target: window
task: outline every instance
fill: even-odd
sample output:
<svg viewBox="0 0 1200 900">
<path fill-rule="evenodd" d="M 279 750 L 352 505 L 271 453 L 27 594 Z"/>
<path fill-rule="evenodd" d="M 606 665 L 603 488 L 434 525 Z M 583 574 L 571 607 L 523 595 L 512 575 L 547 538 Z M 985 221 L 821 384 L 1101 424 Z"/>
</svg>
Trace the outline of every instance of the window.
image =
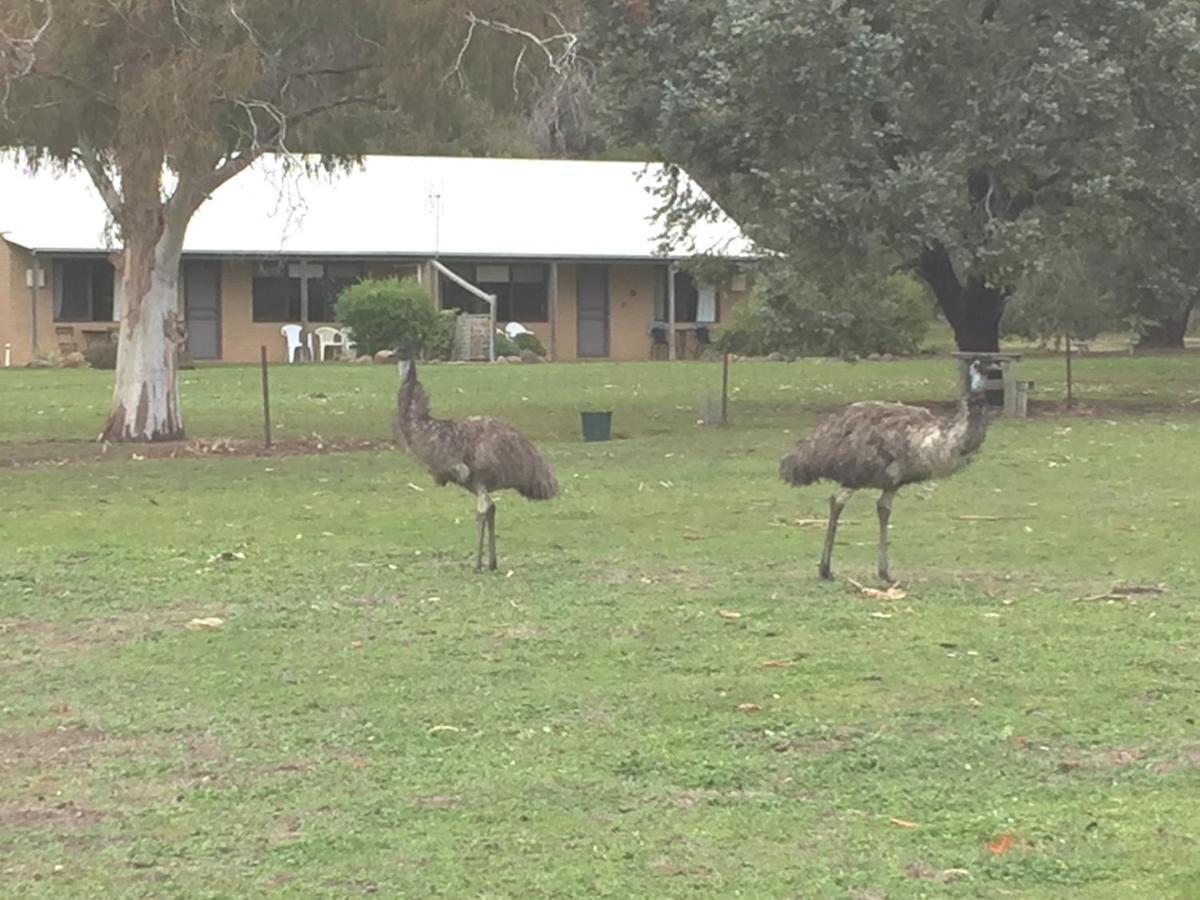
<svg viewBox="0 0 1200 900">
<path fill-rule="evenodd" d="M 508 265 L 504 264 L 452 265 L 452 270 L 482 290 L 497 297 L 497 319 L 501 321 L 532 322 L 548 322 L 548 290 L 547 266 L 538 264 Z M 441 278 L 441 285 L 443 307 L 457 309 L 470 313 L 487 313 L 487 304 L 459 285 L 446 278 Z"/>
<path fill-rule="evenodd" d="M 675 274 L 675 322 L 680 323 L 714 323 L 720 321 L 719 316 L 720 311 L 715 286 L 703 284 L 698 285 L 692 276 L 679 270 Z M 660 267 L 656 278 L 655 295 L 655 320 L 666 322 L 669 318 L 667 287 L 668 267 Z"/>
<path fill-rule="evenodd" d="M 112 322 L 114 317 L 114 293 L 115 271 L 107 259 L 80 258 L 56 260 L 53 269 L 54 320 L 62 322 Z"/>
<path fill-rule="evenodd" d="M 301 263 L 261 262 L 256 264 L 252 287 L 252 314 L 254 322 L 301 322 L 301 286 L 302 276 L 307 278 L 308 322 L 333 322 L 336 316 L 336 301 L 342 290 L 360 280 L 363 269 L 361 263 Z"/>
</svg>

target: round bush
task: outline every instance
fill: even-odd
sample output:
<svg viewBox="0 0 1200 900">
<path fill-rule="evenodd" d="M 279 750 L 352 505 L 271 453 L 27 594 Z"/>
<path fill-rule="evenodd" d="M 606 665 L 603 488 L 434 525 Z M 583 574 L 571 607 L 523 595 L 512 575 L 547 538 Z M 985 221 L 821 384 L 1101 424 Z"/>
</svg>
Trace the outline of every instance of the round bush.
<svg viewBox="0 0 1200 900">
<path fill-rule="evenodd" d="M 381 350 L 400 350 L 422 355 L 435 348 L 440 351 L 445 346 L 447 331 L 446 320 L 433 306 L 429 293 L 414 278 L 396 279 L 365 279 L 345 289 L 337 300 L 337 321 L 351 331 L 360 351 L 372 355 Z M 453 340 L 452 325 L 448 335 Z"/>
</svg>

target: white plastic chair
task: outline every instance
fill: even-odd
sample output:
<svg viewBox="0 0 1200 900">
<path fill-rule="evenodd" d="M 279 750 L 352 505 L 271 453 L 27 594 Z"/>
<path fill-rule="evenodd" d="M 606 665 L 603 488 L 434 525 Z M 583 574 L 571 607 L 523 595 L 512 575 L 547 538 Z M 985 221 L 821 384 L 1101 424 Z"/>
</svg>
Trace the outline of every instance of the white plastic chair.
<svg viewBox="0 0 1200 900">
<path fill-rule="evenodd" d="M 344 332 L 336 328 L 328 326 L 321 326 L 314 329 L 314 333 L 317 343 L 316 360 L 323 363 L 326 358 L 325 354 L 326 348 L 331 347 L 337 349 L 339 358 L 345 358 L 348 342 Z"/>
<path fill-rule="evenodd" d="M 295 324 L 286 324 L 281 327 L 280 332 L 285 338 L 287 342 L 287 362 L 291 363 L 295 362 L 298 356 L 304 350 L 304 345 L 301 339 L 302 331 L 302 326 Z"/>
<path fill-rule="evenodd" d="M 504 333 L 510 340 L 514 340 L 518 335 L 526 333 L 534 333 L 523 326 L 521 323 L 513 321 L 508 323 L 504 329 Z"/>
</svg>

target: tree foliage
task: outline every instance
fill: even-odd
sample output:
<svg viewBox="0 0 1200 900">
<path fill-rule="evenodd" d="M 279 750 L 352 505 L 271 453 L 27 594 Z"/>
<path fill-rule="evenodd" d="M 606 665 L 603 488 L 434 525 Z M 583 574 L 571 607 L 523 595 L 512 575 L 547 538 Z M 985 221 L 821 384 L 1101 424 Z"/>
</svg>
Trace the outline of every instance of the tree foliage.
<svg viewBox="0 0 1200 900">
<path fill-rule="evenodd" d="M 933 301 L 924 285 L 908 274 L 880 275 L 869 271 L 850 274 L 823 284 L 799 267 L 785 266 L 770 268 L 759 281 L 749 302 L 736 307 L 732 324 L 722 331 L 719 341 L 722 349 L 749 355 L 780 353 L 787 355 L 910 354 L 917 352 L 933 320 Z"/>
<path fill-rule="evenodd" d="M 804 247 L 834 259 L 857 254 L 890 254 L 929 282 L 963 349 L 995 350 L 1004 305 L 1023 275 L 1048 263 L 1045 251 L 1065 215 L 1110 216 L 1136 195 L 1154 209 L 1171 152 L 1194 141 L 1200 121 L 1196 99 L 1200 38 L 1194 4 L 1183 0 L 1143 0 L 1115 3 L 1072 0 L 942 0 L 889 4 L 839 0 L 659 0 L 654 4 L 590 0 L 591 34 L 599 50 L 606 113 L 624 133 L 652 135 L 656 148 L 670 161 L 687 166 L 719 202 L 749 225 L 758 241 L 789 253 Z M 684 227 L 705 209 L 704 201 L 678 195 L 678 182 L 665 187 L 675 227 Z"/>
</svg>

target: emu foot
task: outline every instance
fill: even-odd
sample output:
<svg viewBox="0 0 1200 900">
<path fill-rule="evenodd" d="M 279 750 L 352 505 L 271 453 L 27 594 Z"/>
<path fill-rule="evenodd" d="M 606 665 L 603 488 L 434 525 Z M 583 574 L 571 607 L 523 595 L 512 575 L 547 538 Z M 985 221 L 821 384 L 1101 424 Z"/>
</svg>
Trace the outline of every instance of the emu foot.
<svg viewBox="0 0 1200 900">
<path fill-rule="evenodd" d="M 833 575 L 830 566 L 823 564 L 819 565 L 819 575 L 822 580 L 833 580 Z"/>
<path fill-rule="evenodd" d="M 488 570 L 493 572 L 497 570 L 498 566 L 497 561 L 494 559 L 489 562 Z"/>
<path fill-rule="evenodd" d="M 877 573 L 880 580 L 885 584 L 891 586 L 896 582 L 891 578 L 889 570 L 885 568 L 880 568 Z"/>
</svg>

